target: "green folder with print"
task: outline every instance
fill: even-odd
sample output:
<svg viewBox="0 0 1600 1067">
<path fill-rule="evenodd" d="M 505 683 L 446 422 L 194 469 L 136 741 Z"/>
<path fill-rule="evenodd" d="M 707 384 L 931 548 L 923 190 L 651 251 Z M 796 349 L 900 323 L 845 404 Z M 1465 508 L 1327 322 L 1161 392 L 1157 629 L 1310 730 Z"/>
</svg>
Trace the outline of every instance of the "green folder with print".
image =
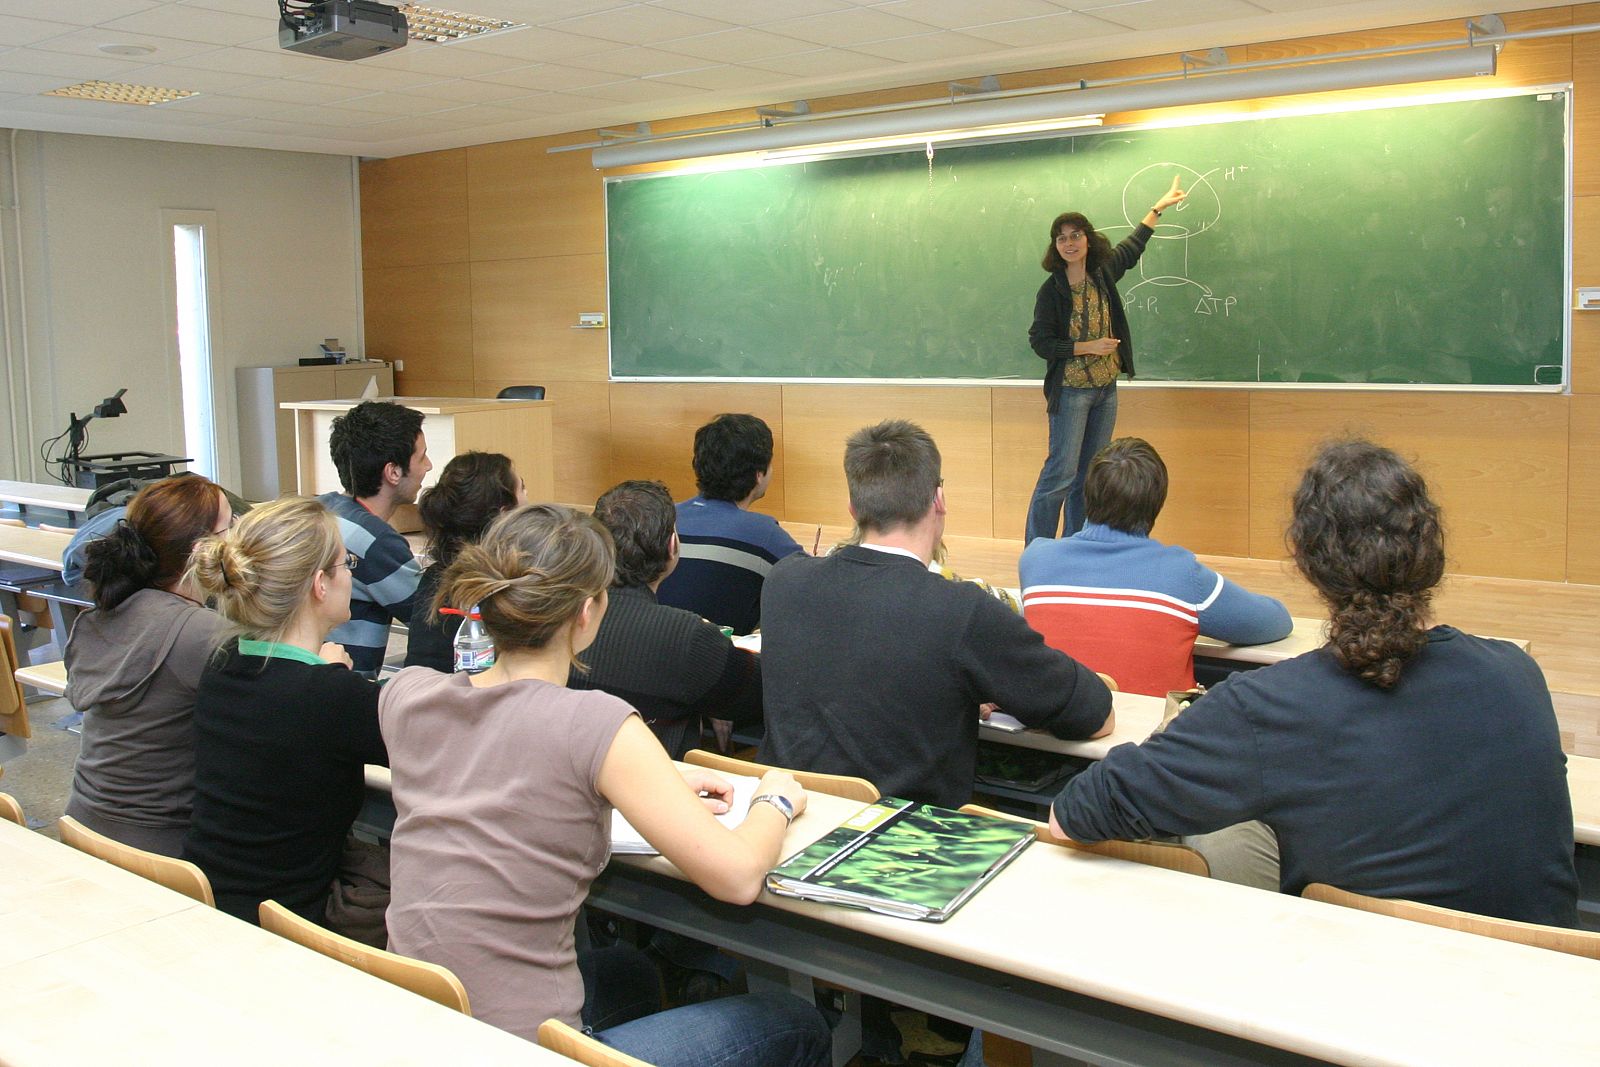
<svg viewBox="0 0 1600 1067">
<path fill-rule="evenodd" d="M 1036 839 L 1031 826 L 894 798 L 884 798 L 863 808 L 826 836 L 790 858 L 767 875 L 766 887 L 775 894 L 863 908 L 891 916 L 934 922 L 944 921 Z"/>
</svg>

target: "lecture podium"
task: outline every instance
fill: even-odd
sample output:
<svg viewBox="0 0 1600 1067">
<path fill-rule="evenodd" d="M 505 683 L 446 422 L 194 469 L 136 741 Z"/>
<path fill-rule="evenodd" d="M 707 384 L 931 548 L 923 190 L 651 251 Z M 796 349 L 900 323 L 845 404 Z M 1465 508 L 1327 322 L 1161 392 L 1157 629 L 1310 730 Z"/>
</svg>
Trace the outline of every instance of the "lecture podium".
<svg viewBox="0 0 1600 1067">
<path fill-rule="evenodd" d="M 499 452 L 510 457 L 516 470 L 525 481 L 528 501 L 539 502 L 554 500 L 553 447 L 553 401 L 500 400 L 483 398 L 401 397 L 379 399 L 400 404 L 424 414 L 423 428 L 433 469 L 423 481 L 424 489 L 434 484 L 451 457 L 470 451 Z M 328 443 L 333 421 L 361 401 L 357 399 L 331 399 L 327 400 L 286 402 L 279 406 L 294 415 L 298 493 L 312 496 L 343 489 L 330 456 Z M 398 509 L 390 522 L 400 532 L 414 532 L 422 528 L 413 505 Z"/>
</svg>

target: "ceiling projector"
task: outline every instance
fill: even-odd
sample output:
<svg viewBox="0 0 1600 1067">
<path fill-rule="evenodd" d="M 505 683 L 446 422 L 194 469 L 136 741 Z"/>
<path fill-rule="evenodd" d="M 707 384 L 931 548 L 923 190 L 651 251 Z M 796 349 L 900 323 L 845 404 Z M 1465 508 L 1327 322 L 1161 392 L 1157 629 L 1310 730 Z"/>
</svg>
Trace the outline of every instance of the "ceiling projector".
<svg viewBox="0 0 1600 1067">
<path fill-rule="evenodd" d="M 280 48 L 320 57 L 350 61 L 373 57 L 405 46 L 407 42 L 407 20 L 399 8 L 370 0 L 318 0 L 312 3 L 295 4 L 287 0 L 280 0 Z"/>
</svg>

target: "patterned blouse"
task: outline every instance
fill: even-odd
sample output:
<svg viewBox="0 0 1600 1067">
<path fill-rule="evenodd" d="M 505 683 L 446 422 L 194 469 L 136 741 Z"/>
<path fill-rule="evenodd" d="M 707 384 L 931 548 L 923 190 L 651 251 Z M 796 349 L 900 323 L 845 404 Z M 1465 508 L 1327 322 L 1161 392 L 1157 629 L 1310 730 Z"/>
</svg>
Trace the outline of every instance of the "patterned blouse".
<svg viewBox="0 0 1600 1067">
<path fill-rule="evenodd" d="M 1069 331 L 1075 343 L 1108 337 L 1111 329 L 1109 306 L 1100 289 L 1086 277 L 1083 282 L 1071 286 L 1074 312 Z M 1063 384 L 1069 388 L 1092 388 L 1104 386 L 1114 382 L 1120 370 L 1118 353 L 1114 352 L 1107 356 L 1078 355 L 1066 363 Z"/>
</svg>

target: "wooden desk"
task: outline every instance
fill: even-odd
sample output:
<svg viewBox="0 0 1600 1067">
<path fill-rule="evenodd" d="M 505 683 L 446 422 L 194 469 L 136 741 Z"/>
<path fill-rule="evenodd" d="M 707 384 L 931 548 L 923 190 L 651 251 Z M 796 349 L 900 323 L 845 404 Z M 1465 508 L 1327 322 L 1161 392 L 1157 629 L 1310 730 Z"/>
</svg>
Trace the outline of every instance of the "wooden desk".
<svg viewBox="0 0 1600 1067">
<path fill-rule="evenodd" d="M 1289 1063 L 1308 1057 L 1359 1064 L 1600 1063 L 1600 1031 L 1579 1024 L 1600 995 L 1600 964 L 1589 960 L 1036 844 L 945 924 L 918 923 L 766 895 L 753 910 L 717 905 L 660 858 L 616 857 L 591 894 L 595 904 L 724 946 L 774 966 L 803 971 L 1093 1063 Z M 812 793 L 809 810 L 790 828 L 786 855 L 819 837 L 861 805 Z"/>
<path fill-rule="evenodd" d="M 61 572 L 63 568 L 62 558 L 72 535 L 33 528 L 20 528 L 0 525 L 0 560 L 23 564 Z"/>
<path fill-rule="evenodd" d="M 524 479 L 529 502 L 546 502 L 554 499 L 552 402 L 462 398 L 395 397 L 392 401 L 424 414 L 423 430 L 434 470 L 423 480 L 424 488 L 433 485 L 451 457 L 472 450 L 502 453 L 510 457 L 519 475 Z M 343 490 L 329 454 L 328 442 L 333 420 L 362 401 L 351 399 L 283 403 L 280 407 L 294 413 L 299 494 L 310 495 Z M 402 533 L 420 528 L 412 508 L 400 509 L 392 523 Z"/>
<path fill-rule="evenodd" d="M 570 1062 L 502 1031 L 463 1016 L 13 824 L 0 822 L 0 962 L 7 976 L 7 1012 L 0 1034 L 0 1061 L 12 1067 L 90 1063 L 151 1064 L 225 1062 L 276 1067 L 294 1063 L 530 1064 L 536 1067 L 571 1067 Z"/>
<path fill-rule="evenodd" d="M 1268 665 L 1315 650 L 1326 644 L 1326 620 L 1301 617 L 1293 617 L 1294 628 L 1289 636 L 1278 641 L 1255 645 L 1233 645 L 1203 636 L 1196 640 L 1194 658 L 1252 665 Z M 1524 639 L 1503 637 L 1491 638 L 1506 641 L 1526 652 L 1531 650 L 1531 642 Z"/>
<path fill-rule="evenodd" d="M 0 503 L 15 503 L 23 513 L 29 506 L 64 512 L 74 520 L 86 510 L 91 490 L 56 484 L 26 482 L 10 480 L 0 480 Z"/>
</svg>

